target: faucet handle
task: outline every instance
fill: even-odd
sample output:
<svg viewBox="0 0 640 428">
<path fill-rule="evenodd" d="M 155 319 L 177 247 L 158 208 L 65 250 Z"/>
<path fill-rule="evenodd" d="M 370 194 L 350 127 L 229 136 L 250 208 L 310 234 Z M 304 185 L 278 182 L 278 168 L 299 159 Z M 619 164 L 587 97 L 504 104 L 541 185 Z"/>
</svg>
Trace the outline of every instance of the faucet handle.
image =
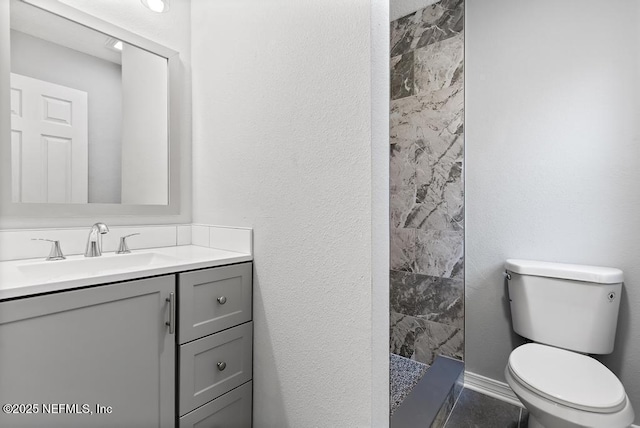
<svg viewBox="0 0 640 428">
<path fill-rule="evenodd" d="M 62 260 L 67 259 L 62 252 L 59 240 L 54 240 L 39 238 L 32 238 L 33 241 L 44 241 L 51 242 L 52 244 L 49 256 L 46 259 L 46 261 L 51 261 Z"/>
<path fill-rule="evenodd" d="M 140 233 L 135 233 L 127 235 L 121 237 L 118 249 L 115 254 L 127 254 L 131 252 L 127 245 L 126 238 L 137 235 L 140 235 Z"/>
</svg>

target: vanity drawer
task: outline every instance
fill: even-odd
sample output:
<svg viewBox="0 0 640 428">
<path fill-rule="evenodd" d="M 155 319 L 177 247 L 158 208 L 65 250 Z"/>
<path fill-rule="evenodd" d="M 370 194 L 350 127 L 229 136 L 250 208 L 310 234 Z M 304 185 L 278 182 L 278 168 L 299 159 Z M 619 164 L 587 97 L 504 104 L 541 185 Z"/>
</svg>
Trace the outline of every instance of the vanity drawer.
<svg viewBox="0 0 640 428">
<path fill-rule="evenodd" d="M 221 427 L 228 428 L 251 428 L 252 424 L 252 382 L 250 381 L 195 410 L 181 417 L 179 424 L 179 428 L 217 428 Z"/>
<path fill-rule="evenodd" d="M 216 398 L 228 391 L 252 379 L 252 343 L 253 323 L 249 322 L 224 331 L 180 346 L 179 355 L 179 414 L 183 415 Z"/>
<path fill-rule="evenodd" d="M 179 275 L 179 343 L 182 344 L 220 331 L 251 320 L 252 316 L 252 262 L 235 265 L 185 273 Z"/>
</svg>

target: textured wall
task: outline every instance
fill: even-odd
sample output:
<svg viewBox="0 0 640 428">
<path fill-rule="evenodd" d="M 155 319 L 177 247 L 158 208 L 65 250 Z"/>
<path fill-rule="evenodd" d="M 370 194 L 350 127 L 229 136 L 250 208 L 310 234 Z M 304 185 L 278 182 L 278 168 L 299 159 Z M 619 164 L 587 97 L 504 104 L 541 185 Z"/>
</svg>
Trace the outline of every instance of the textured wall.
<svg viewBox="0 0 640 428">
<path fill-rule="evenodd" d="M 463 358 L 464 288 L 463 270 L 464 208 L 462 172 L 463 148 L 463 65 L 464 43 L 463 23 L 464 5 L 462 0 L 444 0 L 393 22 L 391 26 L 391 155 L 390 159 L 391 251 L 391 352 L 430 364 L 438 354 L 459 358 Z"/>
<path fill-rule="evenodd" d="M 640 193 L 638 189 L 640 149 L 640 52 L 640 3 L 632 0 L 614 0 L 606 3 L 594 0 L 535 1 L 490 0 L 467 3 L 466 90 L 466 233 L 466 368 L 472 372 L 502 381 L 509 353 L 521 341 L 512 335 L 509 310 L 502 273 L 505 258 L 517 258 L 621 267 L 625 274 L 615 351 L 602 360 L 620 377 L 636 410 L 636 425 L 640 420 L 640 293 Z"/>
<path fill-rule="evenodd" d="M 372 188 L 375 182 L 389 178 L 383 172 L 388 161 L 388 127 L 388 85 L 373 86 L 371 82 L 389 79 L 376 74 L 386 70 L 387 50 L 379 63 L 371 54 L 388 45 L 388 11 L 378 10 L 372 15 L 373 1 L 277 0 L 267 2 L 250 0 L 192 1 L 192 40 L 194 100 L 194 218 L 195 222 L 253 227 L 255 248 L 254 295 L 254 426 L 259 427 L 382 427 L 388 424 L 388 383 L 386 348 L 375 344 L 379 337 L 386 346 L 388 310 L 378 297 L 387 298 L 385 280 L 388 269 L 387 240 L 383 230 L 388 230 L 388 212 L 381 200 L 387 198 L 386 186 Z M 381 236 L 373 238 L 372 224 Z M 383 119 L 374 125 L 372 115 Z M 383 129 L 372 135 L 372 126 Z M 371 275 L 374 268 L 383 279 Z M 370 39 L 383 33 L 383 40 Z"/>
</svg>

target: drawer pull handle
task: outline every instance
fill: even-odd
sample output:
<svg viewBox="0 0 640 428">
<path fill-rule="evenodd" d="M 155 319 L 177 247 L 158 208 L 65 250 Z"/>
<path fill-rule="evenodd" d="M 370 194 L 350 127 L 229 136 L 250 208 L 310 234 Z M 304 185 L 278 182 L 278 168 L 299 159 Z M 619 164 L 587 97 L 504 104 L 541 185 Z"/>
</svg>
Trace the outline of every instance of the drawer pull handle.
<svg viewBox="0 0 640 428">
<path fill-rule="evenodd" d="M 225 370 L 226 366 L 226 363 L 224 362 L 218 362 L 217 365 L 219 371 L 221 371 Z"/>
<path fill-rule="evenodd" d="M 225 304 L 227 302 L 227 298 L 224 296 L 220 296 L 222 297 L 218 297 L 217 300 L 219 304 Z"/>
<path fill-rule="evenodd" d="M 175 295 L 172 291 L 170 294 L 169 292 L 169 298 L 165 299 L 169 306 L 170 313 L 169 314 L 169 321 L 165 322 L 166 325 L 169 326 L 169 333 L 174 335 L 175 331 L 175 318 L 176 314 L 175 309 Z"/>
</svg>

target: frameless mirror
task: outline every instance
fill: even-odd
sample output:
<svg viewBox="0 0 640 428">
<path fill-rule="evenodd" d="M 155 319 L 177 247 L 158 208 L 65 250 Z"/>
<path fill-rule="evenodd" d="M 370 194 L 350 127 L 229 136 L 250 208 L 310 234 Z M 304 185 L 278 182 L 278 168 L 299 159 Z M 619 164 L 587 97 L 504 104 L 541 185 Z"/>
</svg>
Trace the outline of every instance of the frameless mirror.
<svg viewBox="0 0 640 428">
<path fill-rule="evenodd" d="M 169 57 L 136 46 L 118 34 L 108 34 L 36 6 L 38 1 L 10 0 L 10 13 L 11 202 L 15 203 L 159 205 L 169 205 L 170 174 L 169 97 Z"/>
</svg>

